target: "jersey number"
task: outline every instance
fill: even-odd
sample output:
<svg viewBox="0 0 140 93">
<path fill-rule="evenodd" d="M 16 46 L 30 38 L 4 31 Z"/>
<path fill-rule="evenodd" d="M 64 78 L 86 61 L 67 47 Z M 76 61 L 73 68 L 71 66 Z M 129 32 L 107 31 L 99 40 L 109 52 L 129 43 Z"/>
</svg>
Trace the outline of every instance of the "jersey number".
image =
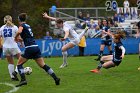
<svg viewBox="0 0 140 93">
<path fill-rule="evenodd" d="M 12 37 L 12 29 L 5 29 L 3 30 L 4 34 L 4 37 Z"/>
</svg>

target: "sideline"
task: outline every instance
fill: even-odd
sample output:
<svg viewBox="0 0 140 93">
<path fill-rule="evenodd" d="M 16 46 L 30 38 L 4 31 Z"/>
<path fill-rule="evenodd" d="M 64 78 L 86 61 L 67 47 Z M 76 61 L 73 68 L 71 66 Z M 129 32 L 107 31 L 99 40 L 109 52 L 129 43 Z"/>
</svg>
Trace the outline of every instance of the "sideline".
<svg viewBox="0 0 140 93">
<path fill-rule="evenodd" d="M 3 83 L 0 83 L 0 84 L 12 87 L 13 89 L 10 90 L 4 93 L 12 93 L 18 91 L 19 87 L 15 87 L 15 85 L 10 83 L 5 83 L 7 82 Z"/>
</svg>

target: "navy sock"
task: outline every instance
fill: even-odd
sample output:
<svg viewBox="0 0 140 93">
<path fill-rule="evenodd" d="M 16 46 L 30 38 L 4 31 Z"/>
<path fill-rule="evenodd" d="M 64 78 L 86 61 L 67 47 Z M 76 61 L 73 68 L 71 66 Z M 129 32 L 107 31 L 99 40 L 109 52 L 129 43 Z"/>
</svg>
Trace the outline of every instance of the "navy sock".
<svg viewBox="0 0 140 93">
<path fill-rule="evenodd" d="M 21 78 L 21 82 L 22 81 L 26 80 L 24 72 L 24 69 L 22 65 L 17 65 L 17 67 L 19 74 Z"/>
<path fill-rule="evenodd" d="M 105 63 L 102 61 L 101 60 L 97 68 L 98 69 L 100 70 L 102 67 L 102 65 Z"/>
<path fill-rule="evenodd" d="M 44 64 L 43 68 L 54 80 L 58 79 L 54 72 L 49 66 L 45 65 Z"/>
</svg>

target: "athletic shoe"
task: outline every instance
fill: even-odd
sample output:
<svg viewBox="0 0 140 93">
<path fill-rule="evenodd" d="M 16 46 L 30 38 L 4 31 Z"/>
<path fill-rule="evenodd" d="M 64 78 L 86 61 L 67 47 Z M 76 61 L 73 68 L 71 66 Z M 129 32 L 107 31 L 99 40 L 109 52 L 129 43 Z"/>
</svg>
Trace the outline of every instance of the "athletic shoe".
<svg viewBox="0 0 140 93">
<path fill-rule="evenodd" d="M 68 66 L 66 65 L 68 64 L 64 63 L 58 68 L 63 68 Z"/>
<path fill-rule="evenodd" d="M 101 72 L 97 69 L 92 69 L 94 70 L 90 70 L 90 72 L 94 73 L 98 73 Z"/>
<path fill-rule="evenodd" d="M 57 85 L 60 85 L 60 78 L 57 78 L 55 81 L 56 86 Z"/>
<path fill-rule="evenodd" d="M 17 72 L 15 71 L 11 74 L 15 77 L 11 79 L 14 81 L 19 81 L 18 77 L 17 76 Z"/>
<path fill-rule="evenodd" d="M 23 81 L 19 81 L 21 82 L 17 85 L 15 86 L 17 87 L 24 86 L 22 85 L 27 85 L 27 81 L 25 80 Z"/>
</svg>

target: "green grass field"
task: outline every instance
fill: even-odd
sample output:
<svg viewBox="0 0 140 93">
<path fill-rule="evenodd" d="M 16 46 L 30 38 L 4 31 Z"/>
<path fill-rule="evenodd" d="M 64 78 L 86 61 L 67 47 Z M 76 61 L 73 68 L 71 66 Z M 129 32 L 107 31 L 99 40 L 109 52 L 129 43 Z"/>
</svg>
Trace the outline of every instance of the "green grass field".
<svg viewBox="0 0 140 93">
<path fill-rule="evenodd" d="M 69 64 L 67 68 L 59 69 L 59 67 L 62 63 L 62 57 L 51 58 L 45 59 L 46 64 L 47 64 L 51 67 L 52 67 L 55 72 L 61 79 L 61 84 L 58 86 L 55 85 L 53 79 L 47 74 L 46 74 L 44 70 L 40 69 L 37 65 L 33 60 L 29 60 L 24 66 L 24 67 L 28 66 L 32 67 L 33 71 L 34 72 L 30 75 L 26 76 L 27 77 L 28 85 L 26 86 L 21 87 L 14 93 L 140 93 L 140 72 L 136 69 L 140 66 L 140 62 L 138 59 L 138 55 L 126 55 L 122 63 L 121 63 L 119 67 L 112 68 L 107 70 L 106 69 L 102 69 L 100 74 L 95 74 L 88 71 L 97 67 L 98 62 L 94 61 L 94 59 L 97 56 L 74 57 L 69 57 L 68 60 Z M 5 93 L 13 89 L 12 88 L 12 87 L 2 84 L 1 83 L 8 83 L 16 85 L 20 82 L 15 81 L 11 81 L 11 80 L 8 73 L 7 64 L 6 60 L 0 60 L 0 89 L 0 93 Z"/>
</svg>

